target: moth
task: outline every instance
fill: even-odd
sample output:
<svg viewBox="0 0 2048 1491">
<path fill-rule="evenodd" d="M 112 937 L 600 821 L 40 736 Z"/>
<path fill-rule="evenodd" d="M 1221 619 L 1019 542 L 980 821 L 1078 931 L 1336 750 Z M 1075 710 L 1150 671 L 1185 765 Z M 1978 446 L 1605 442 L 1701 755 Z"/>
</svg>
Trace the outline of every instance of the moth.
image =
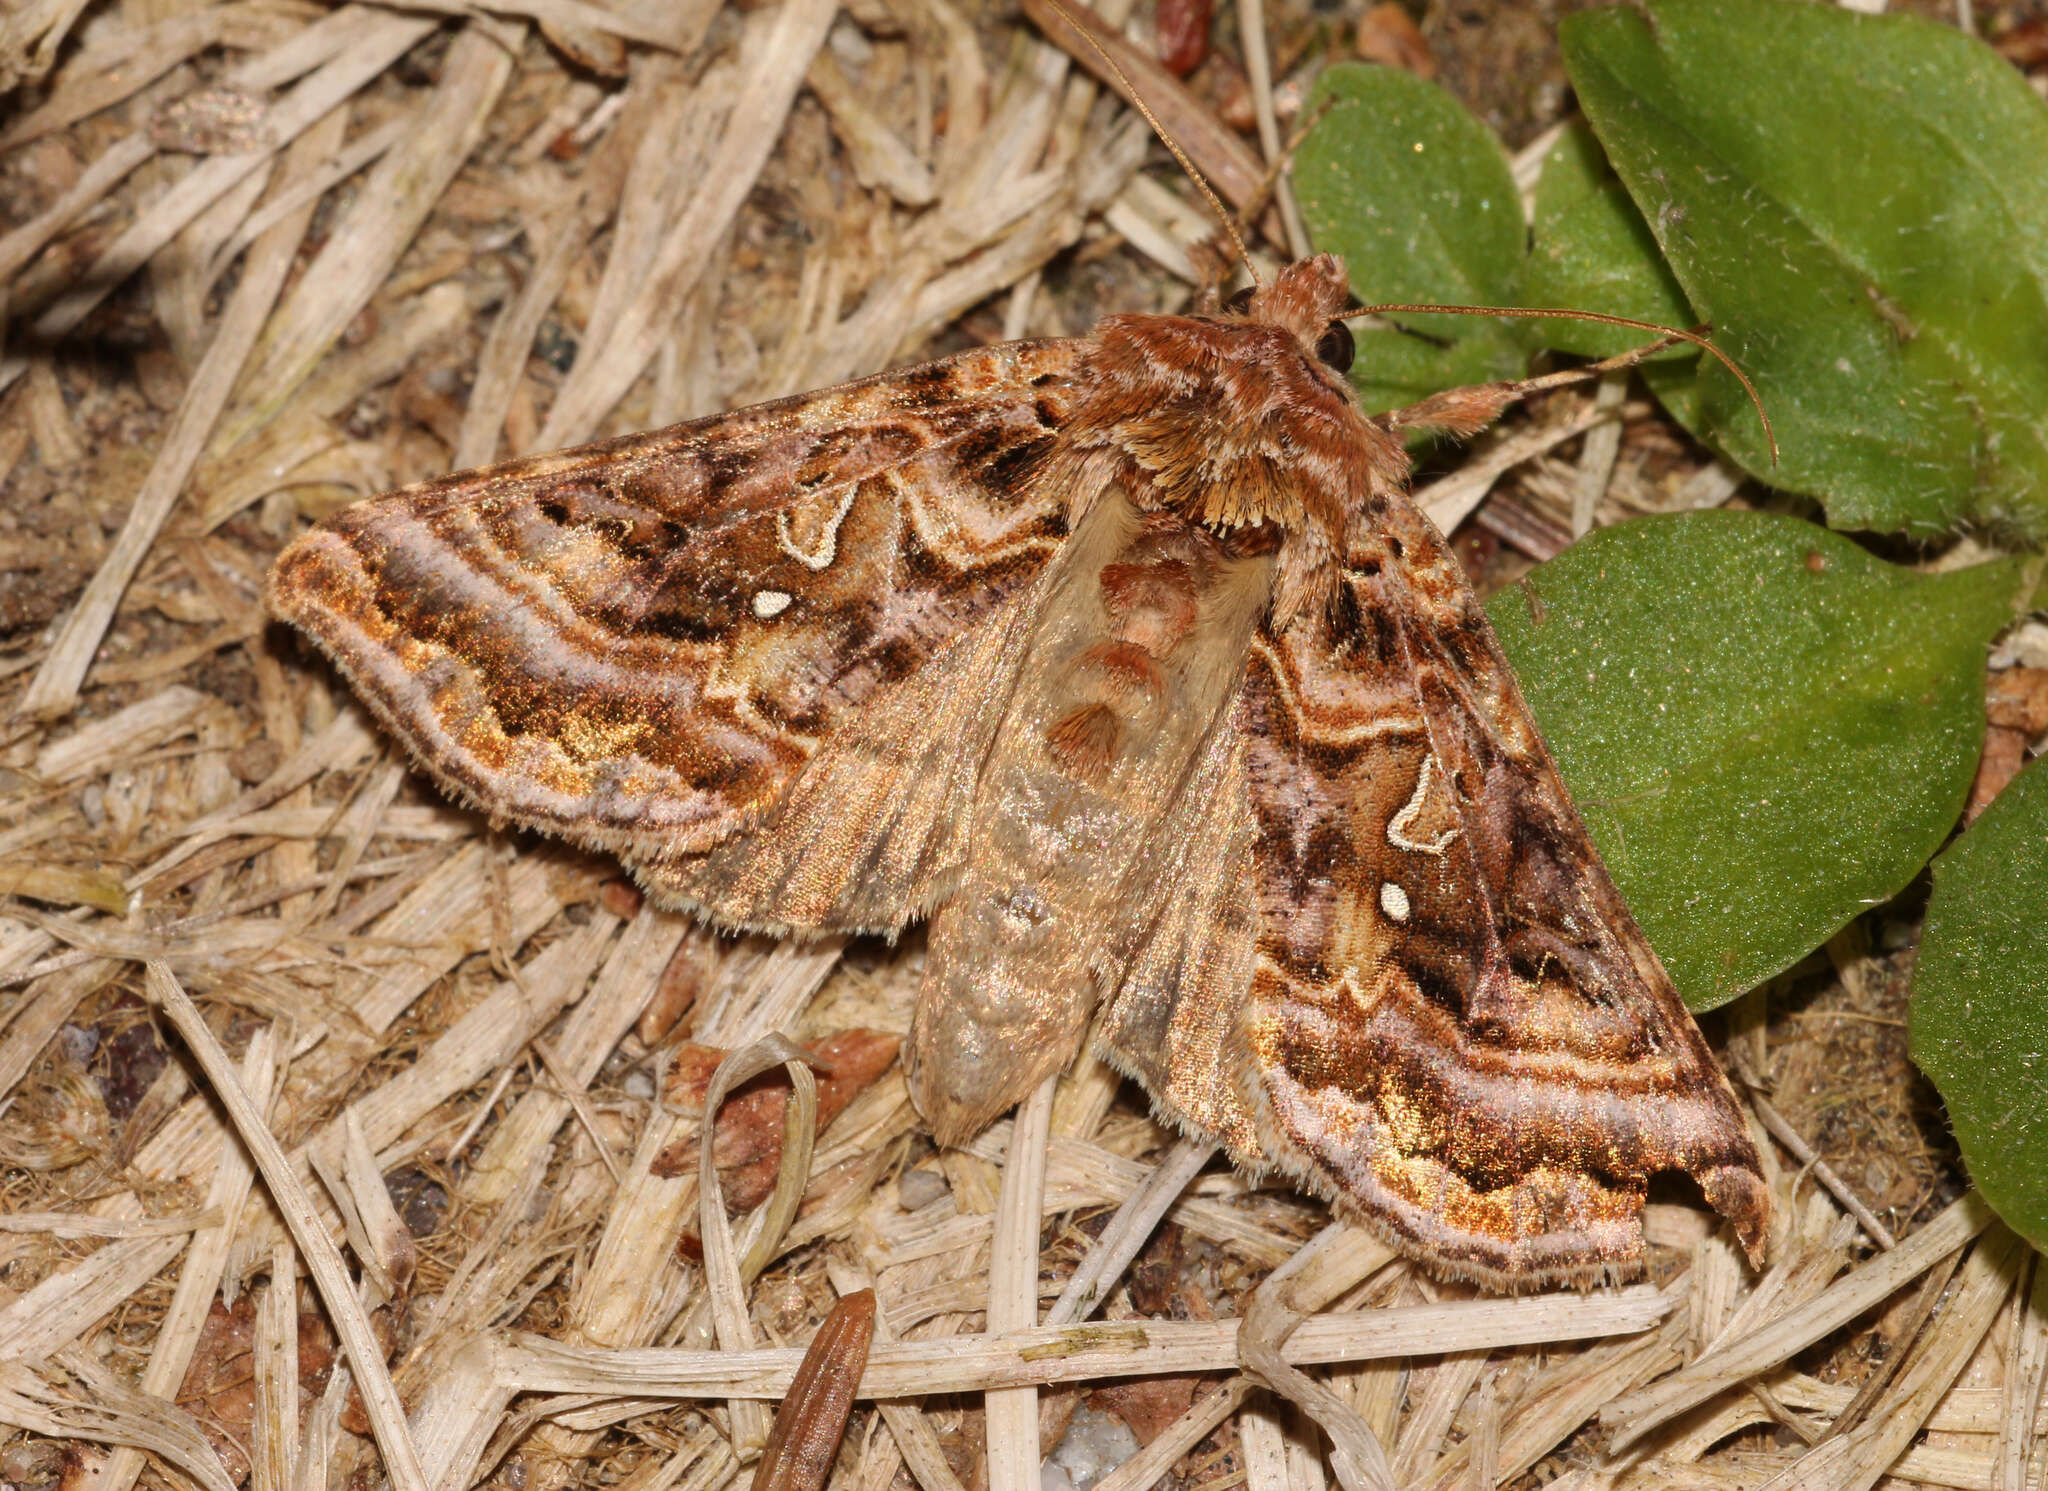
<svg viewBox="0 0 2048 1491">
<path fill-rule="evenodd" d="M 941 1144 L 962 1142 L 1071 1060 L 1087 1034 L 1180 1130 L 1213 1138 L 1246 1170 L 1281 1170 L 1437 1270 L 1506 1289 L 1624 1274 L 1641 1258 L 1640 1208 L 1653 1173 L 1686 1171 L 1758 1261 L 1768 1212 L 1758 1159 L 1726 1080 L 1598 858 L 1469 583 L 1440 535 L 1405 495 L 1404 428 L 1484 424 L 1520 389 L 1462 390 L 1393 416 L 1366 417 L 1350 392 L 1345 269 L 1322 255 L 1202 315 L 1109 315 L 1086 337 L 1008 343 L 662 430 L 428 481 L 348 508 L 291 544 L 271 574 L 271 610 L 310 636 L 441 788 L 493 817 L 617 855 L 655 901 L 730 929 L 889 934 L 928 919 L 928 954 L 906 1058 L 914 1100 Z"/>
</svg>

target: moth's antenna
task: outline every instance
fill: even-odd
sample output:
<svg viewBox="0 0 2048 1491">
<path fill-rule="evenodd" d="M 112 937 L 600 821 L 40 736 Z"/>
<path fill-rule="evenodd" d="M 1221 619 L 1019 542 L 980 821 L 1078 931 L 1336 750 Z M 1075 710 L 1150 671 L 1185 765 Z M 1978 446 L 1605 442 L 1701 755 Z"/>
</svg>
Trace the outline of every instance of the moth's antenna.
<svg viewBox="0 0 2048 1491">
<path fill-rule="evenodd" d="M 1338 319 L 1348 320 L 1375 314 L 1444 314 L 1537 319 L 1568 319 L 1608 325 L 1650 333 L 1663 340 L 1656 344 L 1563 373 L 1523 381 L 1513 385 L 1520 395 L 1630 366 L 1675 343 L 1690 344 L 1710 354 L 1736 378 L 1755 408 L 1769 445 L 1773 465 L 1778 463 L 1779 449 L 1771 421 L 1755 385 L 1733 359 L 1704 335 L 1705 327 L 1688 331 L 1639 320 L 1590 311 L 1518 307 L 1480 307 L 1431 304 L 1390 303 L 1366 306 L 1344 312 Z"/>
<path fill-rule="evenodd" d="M 1122 87 L 1125 94 L 1206 200 L 1234 247 L 1241 263 L 1255 284 L 1263 285 L 1246 244 L 1237 230 L 1230 212 L 1205 177 L 1147 104 L 1135 83 L 1110 52 L 1100 44 L 1083 21 L 1061 0 L 1043 0 L 1047 7 L 1057 14 L 1098 57 Z"/>
</svg>

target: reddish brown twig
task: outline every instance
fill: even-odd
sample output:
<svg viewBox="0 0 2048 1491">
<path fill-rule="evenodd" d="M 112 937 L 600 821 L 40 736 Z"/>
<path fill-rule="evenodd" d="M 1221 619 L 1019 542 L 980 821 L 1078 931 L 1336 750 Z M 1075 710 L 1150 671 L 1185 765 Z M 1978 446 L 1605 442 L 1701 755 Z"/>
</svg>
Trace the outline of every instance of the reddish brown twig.
<svg viewBox="0 0 2048 1491">
<path fill-rule="evenodd" d="M 776 1414 L 773 1427 L 752 1481 L 752 1491 L 822 1491 L 830 1474 L 865 1366 L 875 1327 L 876 1301 L 872 1290 L 860 1290 L 841 1299 L 817 1331 Z"/>
</svg>

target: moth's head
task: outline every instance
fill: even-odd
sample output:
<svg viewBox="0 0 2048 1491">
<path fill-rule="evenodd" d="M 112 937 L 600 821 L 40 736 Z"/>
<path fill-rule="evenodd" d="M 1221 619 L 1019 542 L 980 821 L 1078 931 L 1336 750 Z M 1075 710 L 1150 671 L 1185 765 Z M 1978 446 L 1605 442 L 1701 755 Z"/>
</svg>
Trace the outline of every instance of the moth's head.
<svg viewBox="0 0 2048 1491">
<path fill-rule="evenodd" d="M 1348 276 L 1340 257 L 1322 253 L 1286 266 L 1271 283 L 1247 288 L 1232 298 L 1227 308 L 1250 321 L 1290 330 L 1316 360 L 1339 375 L 1349 371 L 1354 349 L 1351 333 L 1342 317 L 1351 302 Z"/>
<path fill-rule="evenodd" d="M 1118 315 L 1098 323 L 1067 435 L 1077 453 L 1106 452 L 1109 473 L 1125 487 L 1140 510 L 1170 510 L 1225 537 L 1264 527 L 1279 554 L 1274 611 L 1282 620 L 1336 587 L 1347 531 L 1377 493 L 1400 483 L 1406 468 L 1400 444 L 1360 411 L 1345 375 L 1351 340 L 1341 317 L 1350 298 L 1342 261 L 1325 254 L 1300 261 L 1217 314 L 1186 316 Z"/>
</svg>

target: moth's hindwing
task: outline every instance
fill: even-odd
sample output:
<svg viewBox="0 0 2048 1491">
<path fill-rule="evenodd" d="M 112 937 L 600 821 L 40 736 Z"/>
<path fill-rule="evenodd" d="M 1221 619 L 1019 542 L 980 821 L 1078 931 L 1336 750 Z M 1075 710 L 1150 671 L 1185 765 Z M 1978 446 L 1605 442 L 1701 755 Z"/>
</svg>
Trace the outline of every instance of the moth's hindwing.
<svg viewBox="0 0 2048 1491">
<path fill-rule="evenodd" d="M 1169 869 L 1170 841 L 1209 805 L 1200 786 L 1214 737 L 1226 725 L 1242 674 L 1244 651 L 1272 592 L 1273 555 L 1236 553 L 1225 539 L 1177 516 L 1140 510 L 1121 484 L 1092 492 L 1033 621 L 1026 660 L 984 758 L 961 875 L 929 925 L 924 983 L 906 1052 L 913 1093 L 940 1143 L 960 1143 L 1073 1059 L 1131 926 L 1157 897 L 1185 890 Z"/>
<path fill-rule="evenodd" d="M 689 898 L 693 861 L 768 814 L 809 761 L 893 689 L 943 655 L 955 670 L 999 666 L 979 628 L 1031 585 L 1066 536 L 1062 499 L 1034 479 L 1066 413 L 1077 342 L 1013 343 L 693 423 L 423 483 L 347 509 L 291 545 L 272 572 L 271 610 L 309 634 L 445 790 L 501 819 L 621 855 L 659 892 Z M 901 925 L 916 887 L 870 883 L 860 907 L 843 908 L 821 893 L 765 916 L 724 915 L 791 926 Z"/>
</svg>

